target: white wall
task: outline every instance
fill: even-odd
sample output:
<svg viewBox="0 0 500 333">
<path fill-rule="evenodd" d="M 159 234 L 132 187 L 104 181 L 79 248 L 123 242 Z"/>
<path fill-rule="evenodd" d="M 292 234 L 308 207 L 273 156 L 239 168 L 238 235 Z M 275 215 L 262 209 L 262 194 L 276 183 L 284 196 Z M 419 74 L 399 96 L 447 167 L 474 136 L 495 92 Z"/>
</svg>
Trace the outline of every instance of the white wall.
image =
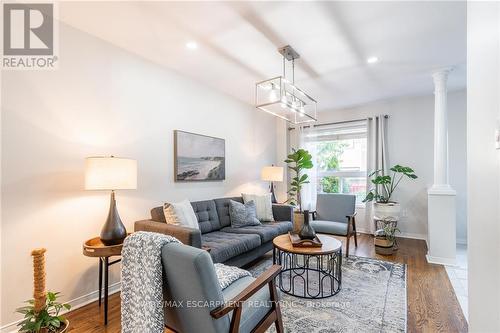
<svg viewBox="0 0 500 333">
<path fill-rule="evenodd" d="M 94 155 L 116 155 L 138 159 L 138 190 L 118 191 L 117 196 L 119 212 L 128 230 L 133 230 L 133 221 L 149 217 L 149 209 L 165 201 L 206 199 L 238 194 L 242 191 L 267 191 L 266 184 L 259 180 L 261 167 L 276 162 L 276 127 L 274 118 L 249 106 L 93 37 L 61 24 L 60 31 L 60 69 L 53 71 L 14 71 L 2 73 L 2 121 L 1 126 L 2 154 L 2 274 L 1 325 L 20 319 L 12 311 L 32 295 L 32 271 L 30 250 L 36 247 L 47 247 L 47 285 L 50 290 L 62 291 L 65 300 L 85 301 L 96 296 L 97 284 L 97 260 L 82 256 L 82 242 L 99 234 L 109 206 L 108 193 L 83 191 L 83 175 L 84 157 Z M 222 182 L 173 183 L 173 129 L 179 129 L 224 138 L 226 142 L 226 180 Z M 119 279 L 119 265 L 112 268 L 111 284 Z"/>
<path fill-rule="evenodd" d="M 413 167 L 419 178 L 415 181 L 404 180 L 394 195 L 394 199 L 401 203 L 404 216 L 398 225 L 405 237 L 427 238 L 427 190 L 433 182 L 433 125 L 434 99 L 433 94 L 427 96 L 409 97 L 380 101 L 353 108 L 322 112 L 318 114 L 318 123 L 324 123 L 365 118 L 381 114 L 389 114 L 388 125 L 388 157 L 390 165 L 398 164 Z M 465 143 L 466 139 L 465 131 L 466 127 L 466 91 L 458 91 L 448 93 L 450 157 L 450 181 L 452 186 L 457 192 L 457 239 L 461 242 L 466 243 L 466 147 Z M 359 230 L 369 232 L 369 222 L 364 219 L 364 208 L 358 208 L 357 226 Z M 428 80 L 432 80 L 431 74 Z"/>
<path fill-rule="evenodd" d="M 500 151 L 495 149 L 494 141 L 495 129 L 500 118 L 499 103 L 500 84 L 499 80 L 500 68 L 499 64 L 500 54 L 499 48 L 500 32 L 500 5 L 494 2 L 468 2 L 467 7 L 468 22 L 467 27 L 467 68 L 468 86 L 467 97 L 468 175 L 468 268 L 469 332 L 500 332 L 500 241 L 500 217 L 499 204 L 500 198 L 499 177 L 499 163 Z"/>
</svg>

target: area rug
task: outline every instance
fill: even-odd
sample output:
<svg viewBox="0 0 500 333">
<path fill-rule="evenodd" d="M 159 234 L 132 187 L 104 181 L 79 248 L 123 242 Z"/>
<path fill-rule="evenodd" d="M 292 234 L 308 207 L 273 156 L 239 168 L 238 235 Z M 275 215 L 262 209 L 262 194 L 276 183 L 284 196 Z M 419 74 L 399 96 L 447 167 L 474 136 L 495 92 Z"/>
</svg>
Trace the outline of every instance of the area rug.
<svg viewBox="0 0 500 333">
<path fill-rule="evenodd" d="M 351 256 L 342 260 L 342 287 L 339 293 L 334 296 L 318 300 L 311 300 L 299 298 L 282 293 L 282 301 L 281 306 L 285 332 L 329 333 L 334 332 L 406 332 L 406 265 L 367 258 Z M 260 261 L 251 266 L 248 270 L 256 277 L 272 264 L 272 257 L 268 254 Z M 268 332 L 275 332 L 274 326 Z"/>
</svg>

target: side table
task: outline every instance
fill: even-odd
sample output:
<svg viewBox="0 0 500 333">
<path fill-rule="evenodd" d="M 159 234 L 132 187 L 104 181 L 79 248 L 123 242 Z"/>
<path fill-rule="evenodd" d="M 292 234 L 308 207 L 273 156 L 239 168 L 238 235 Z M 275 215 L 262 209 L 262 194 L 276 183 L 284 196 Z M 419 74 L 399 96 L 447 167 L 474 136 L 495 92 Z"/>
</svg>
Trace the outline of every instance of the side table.
<svg viewBox="0 0 500 333">
<path fill-rule="evenodd" d="M 119 244 L 110 246 L 106 246 L 101 242 L 100 237 L 95 237 L 84 242 L 83 247 L 83 255 L 90 257 L 95 257 L 99 258 L 99 308 L 101 305 L 103 286 L 103 267 L 104 269 L 104 325 L 107 325 L 108 319 L 108 279 L 109 267 L 121 261 L 121 258 L 110 262 L 109 258 L 113 256 L 120 256 L 123 244 Z"/>
</svg>

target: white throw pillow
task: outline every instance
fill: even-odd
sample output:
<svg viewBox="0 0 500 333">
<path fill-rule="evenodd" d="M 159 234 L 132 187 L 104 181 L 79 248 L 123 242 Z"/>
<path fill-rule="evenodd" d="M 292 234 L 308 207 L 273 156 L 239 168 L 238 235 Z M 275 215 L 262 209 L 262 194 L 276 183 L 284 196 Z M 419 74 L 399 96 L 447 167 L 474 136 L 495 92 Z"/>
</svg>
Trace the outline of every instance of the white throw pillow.
<svg viewBox="0 0 500 333">
<path fill-rule="evenodd" d="M 251 201 L 254 201 L 256 207 L 257 217 L 258 220 L 264 222 L 270 222 L 274 221 L 273 213 L 272 210 L 272 206 L 271 193 L 266 194 L 262 195 L 250 194 L 246 194 L 242 193 L 243 200 L 245 204 Z"/>
<path fill-rule="evenodd" d="M 163 207 L 163 211 L 165 218 L 165 220 L 167 224 L 178 225 L 180 224 L 180 222 L 176 215 L 173 207 L 172 204 L 168 203 L 164 203 Z"/>
<path fill-rule="evenodd" d="M 197 218 L 190 202 L 186 199 L 178 203 L 171 203 L 170 205 L 173 209 L 176 219 L 181 226 L 197 229 L 199 229 L 199 226 Z M 165 215 L 166 221 L 167 219 L 167 215 Z M 164 206 L 164 214 L 165 212 L 165 205 Z"/>
</svg>

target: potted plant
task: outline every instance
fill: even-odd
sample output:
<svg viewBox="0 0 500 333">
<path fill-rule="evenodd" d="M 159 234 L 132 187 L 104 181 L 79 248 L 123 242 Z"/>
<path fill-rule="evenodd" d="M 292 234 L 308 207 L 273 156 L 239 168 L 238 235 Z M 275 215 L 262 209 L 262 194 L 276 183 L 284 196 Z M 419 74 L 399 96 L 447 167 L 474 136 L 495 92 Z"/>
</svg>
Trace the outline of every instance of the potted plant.
<svg viewBox="0 0 500 333">
<path fill-rule="evenodd" d="M 301 190 L 304 184 L 309 184 L 308 175 L 304 173 L 304 170 L 313 168 L 312 158 L 311 154 L 307 150 L 301 149 L 296 150 L 292 148 L 292 153 L 288 155 L 286 160 L 284 162 L 288 164 L 288 168 L 296 174 L 291 179 L 290 188 L 288 192 L 288 199 L 286 202 L 296 207 L 294 214 L 294 232 L 297 232 L 301 229 L 304 222 L 304 217 L 302 209 L 301 196 Z"/>
<path fill-rule="evenodd" d="M 395 234 L 400 231 L 395 225 L 391 223 L 387 223 L 384 228 L 376 231 L 375 236 L 374 242 L 375 248 L 375 253 L 383 255 L 392 255 L 395 249 L 395 243 L 396 239 Z"/>
<path fill-rule="evenodd" d="M 363 202 L 369 202 L 374 201 L 374 216 L 380 220 L 392 220 L 396 221 L 399 219 L 400 211 L 400 204 L 391 200 L 393 194 L 403 178 L 416 179 L 418 178 L 413 169 L 412 168 L 399 165 L 396 165 L 389 169 L 393 174 L 383 174 L 381 170 L 377 170 L 368 175 L 372 177 L 371 182 L 375 185 L 367 194 Z"/>
<path fill-rule="evenodd" d="M 44 254 L 47 250 L 43 248 L 33 250 L 31 254 L 33 258 L 34 282 L 34 298 L 25 302 L 29 305 L 16 309 L 16 312 L 23 314 L 25 318 L 16 326 L 20 326 L 19 332 L 30 333 L 62 333 L 67 331 L 70 323 L 59 313 L 64 309 L 68 310 L 72 307 L 68 304 L 57 302 L 59 292 L 46 292 L 45 287 L 45 259 Z"/>
<path fill-rule="evenodd" d="M 35 306 L 35 300 L 33 299 L 26 301 L 29 305 L 17 309 L 16 312 L 23 314 L 25 318 L 17 325 L 20 326 L 19 332 L 39 333 L 62 333 L 67 331 L 69 322 L 64 317 L 60 315 L 61 310 L 64 309 L 69 310 L 71 305 L 57 302 L 59 292 L 47 292 L 45 305 L 40 310 L 36 311 Z"/>
</svg>

